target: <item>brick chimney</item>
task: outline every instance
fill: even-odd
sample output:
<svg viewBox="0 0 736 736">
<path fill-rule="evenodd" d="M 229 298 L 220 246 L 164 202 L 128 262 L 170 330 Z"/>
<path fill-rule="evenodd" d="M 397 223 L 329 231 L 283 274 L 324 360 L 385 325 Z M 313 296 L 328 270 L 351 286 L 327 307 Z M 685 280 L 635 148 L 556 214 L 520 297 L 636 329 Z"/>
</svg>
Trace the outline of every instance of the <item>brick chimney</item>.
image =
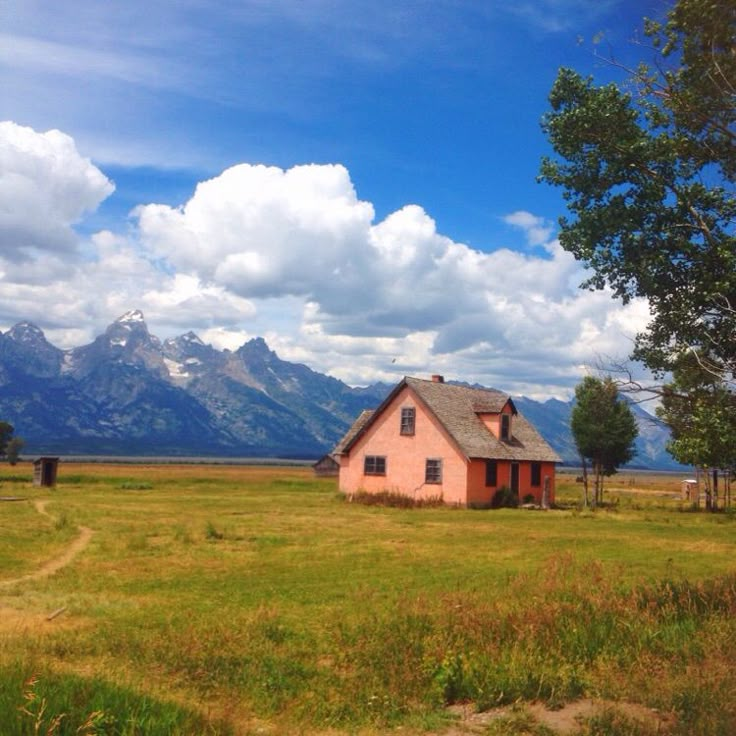
<svg viewBox="0 0 736 736">
<path fill-rule="evenodd" d="M 444 383 L 444 377 L 441 375 L 437 374 L 433 374 L 431 377 L 432 382 L 440 383 Z"/>
</svg>

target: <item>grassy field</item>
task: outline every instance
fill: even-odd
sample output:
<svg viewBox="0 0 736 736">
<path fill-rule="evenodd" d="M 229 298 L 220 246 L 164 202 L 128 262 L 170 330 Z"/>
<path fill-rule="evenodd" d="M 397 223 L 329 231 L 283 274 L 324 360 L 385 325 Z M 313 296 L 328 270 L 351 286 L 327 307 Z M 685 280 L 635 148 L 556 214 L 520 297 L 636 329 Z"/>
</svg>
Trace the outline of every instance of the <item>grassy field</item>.
<svg viewBox="0 0 736 736">
<path fill-rule="evenodd" d="M 55 490 L 33 488 L 30 466 L 0 467 L 0 496 L 22 496 L 25 500 L 0 502 L 0 734 L 292 734 L 464 733 L 452 704 L 467 704 L 464 711 L 491 711 L 498 716 L 472 725 L 474 734 L 555 734 L 530 715 L 538 703 L 554 709 L 590 697 L 612 706 L 575 727 L 580 734 L 736 734 L 736 515 L 693 513 L 678 499 L 679 477 L 622 475 L 612 480 L 606 508 L 593 512 L 578 509 L 580 490 L 572 476 L 560 476 L 555 511 L 427 509 L 402 510 L 348 503 L 337 494 L 334 479 L 314 480 L 309 469 L 237 466 L 62 464 Z M 80 526 L 93 530 L 91 541 L 70 563 L 50 576 L 31 577 L 78 539 Z M 666 715 L 656 725 L 634 717 L 639 705 Z"/>
</svg>

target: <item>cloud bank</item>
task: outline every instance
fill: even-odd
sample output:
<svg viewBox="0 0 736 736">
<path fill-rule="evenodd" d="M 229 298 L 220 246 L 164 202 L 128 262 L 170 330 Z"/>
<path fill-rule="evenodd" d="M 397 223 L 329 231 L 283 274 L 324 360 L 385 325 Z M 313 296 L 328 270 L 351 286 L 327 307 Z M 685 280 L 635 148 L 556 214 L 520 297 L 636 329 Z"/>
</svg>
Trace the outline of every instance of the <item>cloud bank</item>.
<svg viewBox="0 0 736 736">
<path fill-rule="evenodd" d="M 627 355 L 634 335 L 649 321 L 645 302 L 621 306 L 604 293 L 577 289 L 585 274 L 553 237 L 551 224 L 527 211 L 516 211 L 505 218 L 535 252 L 502 247 L 485 253 L 440 234 L 432 217 L 417 204 L 408 204 L 377 223 L 373 205 L 359 198 L 346 167 L 339 165 L 305 165 L 286 169 L 241 163 L 198 185 L 189 200 L 177 207 L 141 203 L 117 232 L 100 232 L 83 239 L 73 226 L 114 190 L 111 181 L 77 151 L 73 139 L 57 131 L 39 133 L 8 122 L 0 125 L 0 267 L 0 325 L 6 328 L 20 319 L 33 319 L 59 344 L 82 344 L 129 308 L 142 308 L 152 331 L 163 338 L 192 328 L 219 347 L 235 347 L 249 337 L 262 334 L 285 359 L 299 360 L 354 384 L 436 372 L 533 396 L 565 395 L 597 355 Z"/>
</svg>

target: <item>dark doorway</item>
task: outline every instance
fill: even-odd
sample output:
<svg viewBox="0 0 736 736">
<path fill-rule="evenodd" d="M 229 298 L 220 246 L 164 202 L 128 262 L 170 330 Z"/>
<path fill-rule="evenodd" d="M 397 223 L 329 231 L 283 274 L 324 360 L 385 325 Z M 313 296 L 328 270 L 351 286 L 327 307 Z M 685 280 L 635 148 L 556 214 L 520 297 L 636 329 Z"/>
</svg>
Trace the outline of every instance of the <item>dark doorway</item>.
<svg viewBox="0 0 736 736">
<path fill-rule="evenodd" d="M 515 462 L 511 464 L 511 475 L 510 482 L 512 491 L 517 494 L 519 493 L 519 464 Z"/>
</svg>

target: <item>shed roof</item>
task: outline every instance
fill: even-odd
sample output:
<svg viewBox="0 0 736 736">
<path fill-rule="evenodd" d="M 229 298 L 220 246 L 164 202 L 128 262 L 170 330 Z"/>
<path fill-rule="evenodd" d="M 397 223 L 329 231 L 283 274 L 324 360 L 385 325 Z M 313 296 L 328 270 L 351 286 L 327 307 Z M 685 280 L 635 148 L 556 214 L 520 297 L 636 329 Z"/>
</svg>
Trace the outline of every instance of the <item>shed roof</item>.
<svg viewBox="0 0 736 736">
<path fill-rule="evenodd" d="M 362 413 L 335 449 L 335 453 L 346 454 L 360 435 L 364 433 L 401 390 L 408 387 L 437 419 L 467 458 L 561 462 L 561 459 L 537 431 L 517 410 L 510 396 L 500 391 L 405 377 L 374 412 L 365 417 L 366 412 Z M 515 416 L 512 426 L 512 439 L 500 440 L 485 426 L 479 414 L 499 413 L 509 404 Z"/>
</svg>

